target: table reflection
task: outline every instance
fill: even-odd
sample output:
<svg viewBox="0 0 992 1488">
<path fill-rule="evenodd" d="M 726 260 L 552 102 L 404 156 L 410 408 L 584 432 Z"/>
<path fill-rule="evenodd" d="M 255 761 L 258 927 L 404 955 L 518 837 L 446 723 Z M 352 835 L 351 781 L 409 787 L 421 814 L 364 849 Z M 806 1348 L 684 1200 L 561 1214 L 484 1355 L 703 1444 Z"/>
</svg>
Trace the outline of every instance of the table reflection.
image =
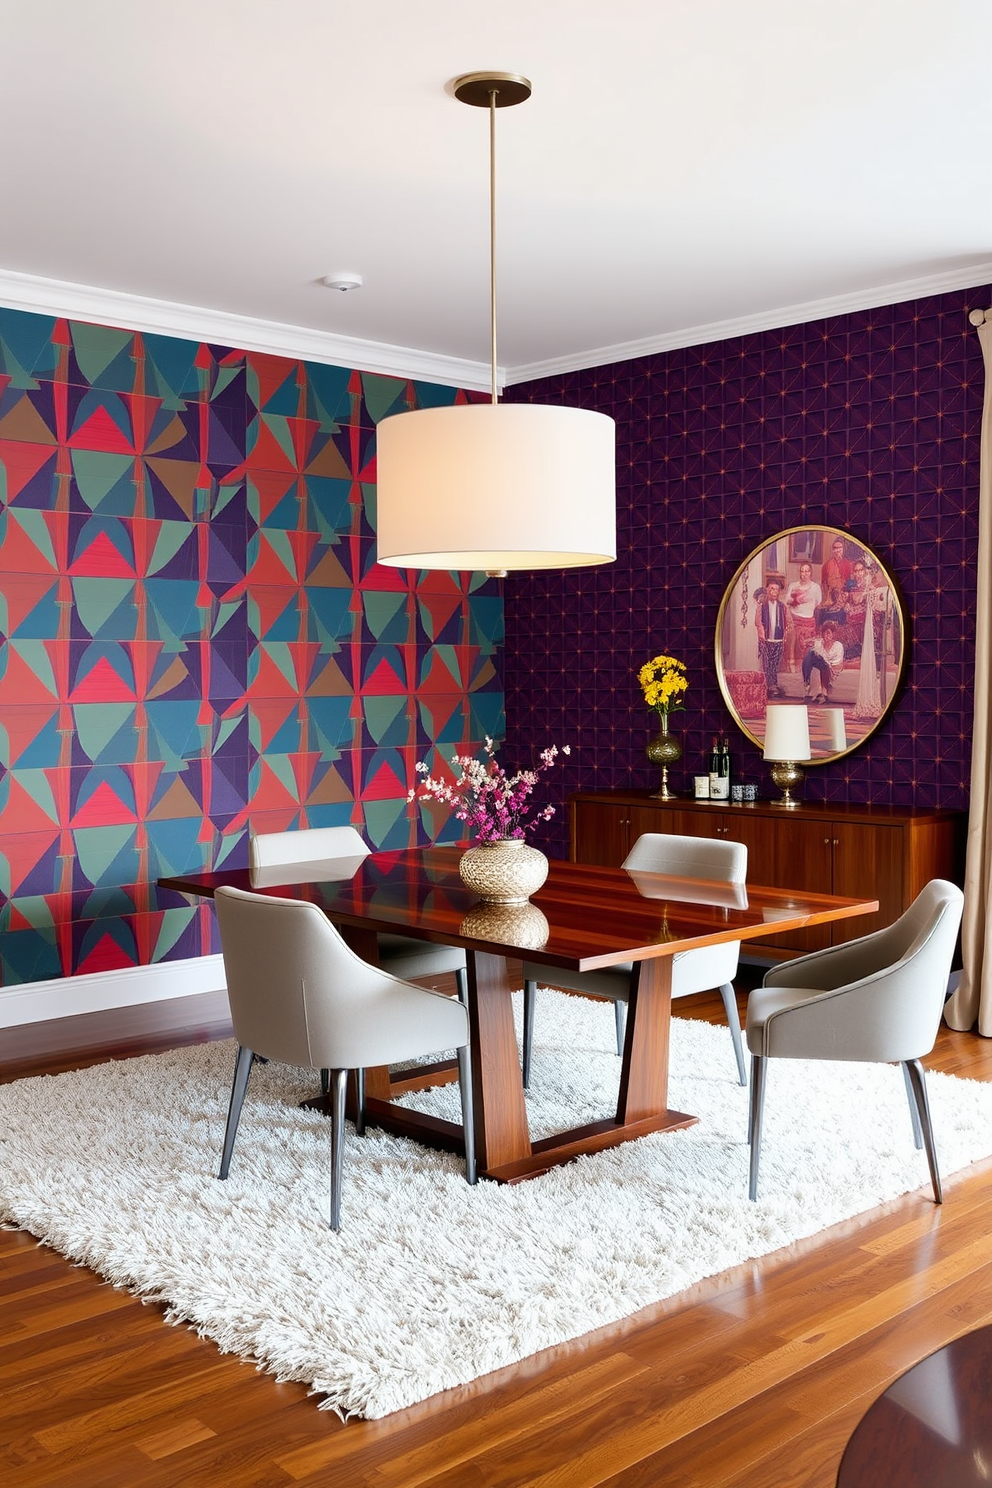
<svg viewBox="0 0 992 1488">
<path fill-rule="evenodd" d="M 627 869 L 627 873 L 642 897 L 735 910 L 746 910 L 749 906 L 746 885 L 742 883 L 715 883 L 707 880 L 683 879 L 667 875 Z"/>
<path fill-rule="evenodd" d="M 460 934 L 467 938 L 497 942 L 505 946 L 526 950 L 539 950 L 546 944 L 550 934 L 550 925 L 544 913 L 534 904 L 526 903 L 521 905 L 480 904 L 463 918 L 460 924 Z"/>
<path fill-rule="evenodd" d="M 368 854 L 309 861 L 296 864 L 276 864 L 250 868 L 249 873 L 251 889 L 262 889 L 274 887 L 349 881 L 367 861 Z"/>
</svg>

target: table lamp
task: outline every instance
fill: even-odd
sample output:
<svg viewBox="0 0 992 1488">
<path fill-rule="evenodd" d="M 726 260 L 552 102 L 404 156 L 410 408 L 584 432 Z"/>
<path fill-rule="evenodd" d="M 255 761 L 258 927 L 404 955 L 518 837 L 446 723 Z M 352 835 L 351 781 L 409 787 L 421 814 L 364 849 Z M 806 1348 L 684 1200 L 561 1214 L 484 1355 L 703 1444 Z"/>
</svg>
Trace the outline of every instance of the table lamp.
<svg viewBox="0 0 992 1488">
<path fill-rule="evenodd" d="M 782 792 L 782 797 L 772 803 L 784 807 L 794 807 L 801 803 L 792 795 L 793 788 L 799 786 L 803 779 L 803 772 L 797 762 L 811 759 L 808 711 L 806 707 L 787 704 L 773 704 L 766 707 L 763 758 L 772 764 L 771 779 Z"/>
</svg>

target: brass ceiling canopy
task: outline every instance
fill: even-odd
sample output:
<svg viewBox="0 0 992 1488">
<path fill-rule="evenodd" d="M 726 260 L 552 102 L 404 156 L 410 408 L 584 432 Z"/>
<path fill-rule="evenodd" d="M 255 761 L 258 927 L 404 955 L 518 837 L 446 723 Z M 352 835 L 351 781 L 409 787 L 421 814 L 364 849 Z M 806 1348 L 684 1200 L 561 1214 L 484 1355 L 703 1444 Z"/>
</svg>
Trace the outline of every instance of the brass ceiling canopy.
<svg viewBox="0 0 992 1488">
<path fill-rule="evenodd" d="M 453 81 L 454 95 L 458 101 L 473 106 L 489 109 L 494 104 L 495 108 L 512 107 L 525 101 L 531 96 L 532 88 L 531 81 L 521 75 L 499 72 L 478 72 L 461 76 Z M 491 98 L 495 92 L 495 101 Z"/>
</svg>

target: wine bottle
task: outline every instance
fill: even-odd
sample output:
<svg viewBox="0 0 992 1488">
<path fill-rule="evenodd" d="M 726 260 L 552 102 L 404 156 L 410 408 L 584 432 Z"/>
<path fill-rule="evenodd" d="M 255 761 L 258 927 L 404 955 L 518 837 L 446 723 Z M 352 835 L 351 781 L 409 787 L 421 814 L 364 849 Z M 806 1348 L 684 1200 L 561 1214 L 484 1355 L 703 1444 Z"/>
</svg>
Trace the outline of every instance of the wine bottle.
<svg viewBox="0 0 992 1488">
<path fill-rule="evenodd" d="M 717 746 L 716 767 L 715 774 L 711 774 L 711 785 L 710 790 L 711 798 L 724 802 L 729 801 L 730 791 L 729 766 L 729 748 L 725 748 L 722 737 Z"/>
<path fill-rule="evenodd" d="M 720 741 L 715 735 L 712 740 L 712 744 L 709 761 L 710 799 L 721 799 L 720 791 L 721 781 L 721 760 Z"/>
<path fill-rule="evenodd" d="M 720 784 L 720 799 L 729 801 L 731 793 L 731 761 L 729 743 L 729 737 L 723 735 L 721 739 L 719 768 Z"/>
</svg>

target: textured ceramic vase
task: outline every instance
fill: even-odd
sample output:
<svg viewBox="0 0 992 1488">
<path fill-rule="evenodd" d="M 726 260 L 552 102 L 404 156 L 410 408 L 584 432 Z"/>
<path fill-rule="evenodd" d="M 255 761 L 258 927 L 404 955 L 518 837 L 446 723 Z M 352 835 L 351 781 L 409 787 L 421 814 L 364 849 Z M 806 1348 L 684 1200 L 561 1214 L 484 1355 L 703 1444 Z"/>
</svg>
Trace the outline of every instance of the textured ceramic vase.
<svg viewBox="0 0 992 1488">
<path fill-rule="evenodd" d="M 522 839 L 506 839 L 473 847 L 466 851 L 459 862 L 459 872 L 464 884 L 487 904 L 523 904 L 543 885 L 548 873 L 548 861 L 544 854 L 529 845 Z"/>
<path fill-rule="evenodd" d="M 670 791 L 668 785 L 668 767 L 682 758 L 682 747 L 681 740 L 669 731 L 667 714 L 660 714 L 661 732 L 646 747 L 647 758 L 653 763 L 661 766 L 661 787 L 653 798 L 665 800 L 677 798 L 675 793 Z"/>
</svg>

